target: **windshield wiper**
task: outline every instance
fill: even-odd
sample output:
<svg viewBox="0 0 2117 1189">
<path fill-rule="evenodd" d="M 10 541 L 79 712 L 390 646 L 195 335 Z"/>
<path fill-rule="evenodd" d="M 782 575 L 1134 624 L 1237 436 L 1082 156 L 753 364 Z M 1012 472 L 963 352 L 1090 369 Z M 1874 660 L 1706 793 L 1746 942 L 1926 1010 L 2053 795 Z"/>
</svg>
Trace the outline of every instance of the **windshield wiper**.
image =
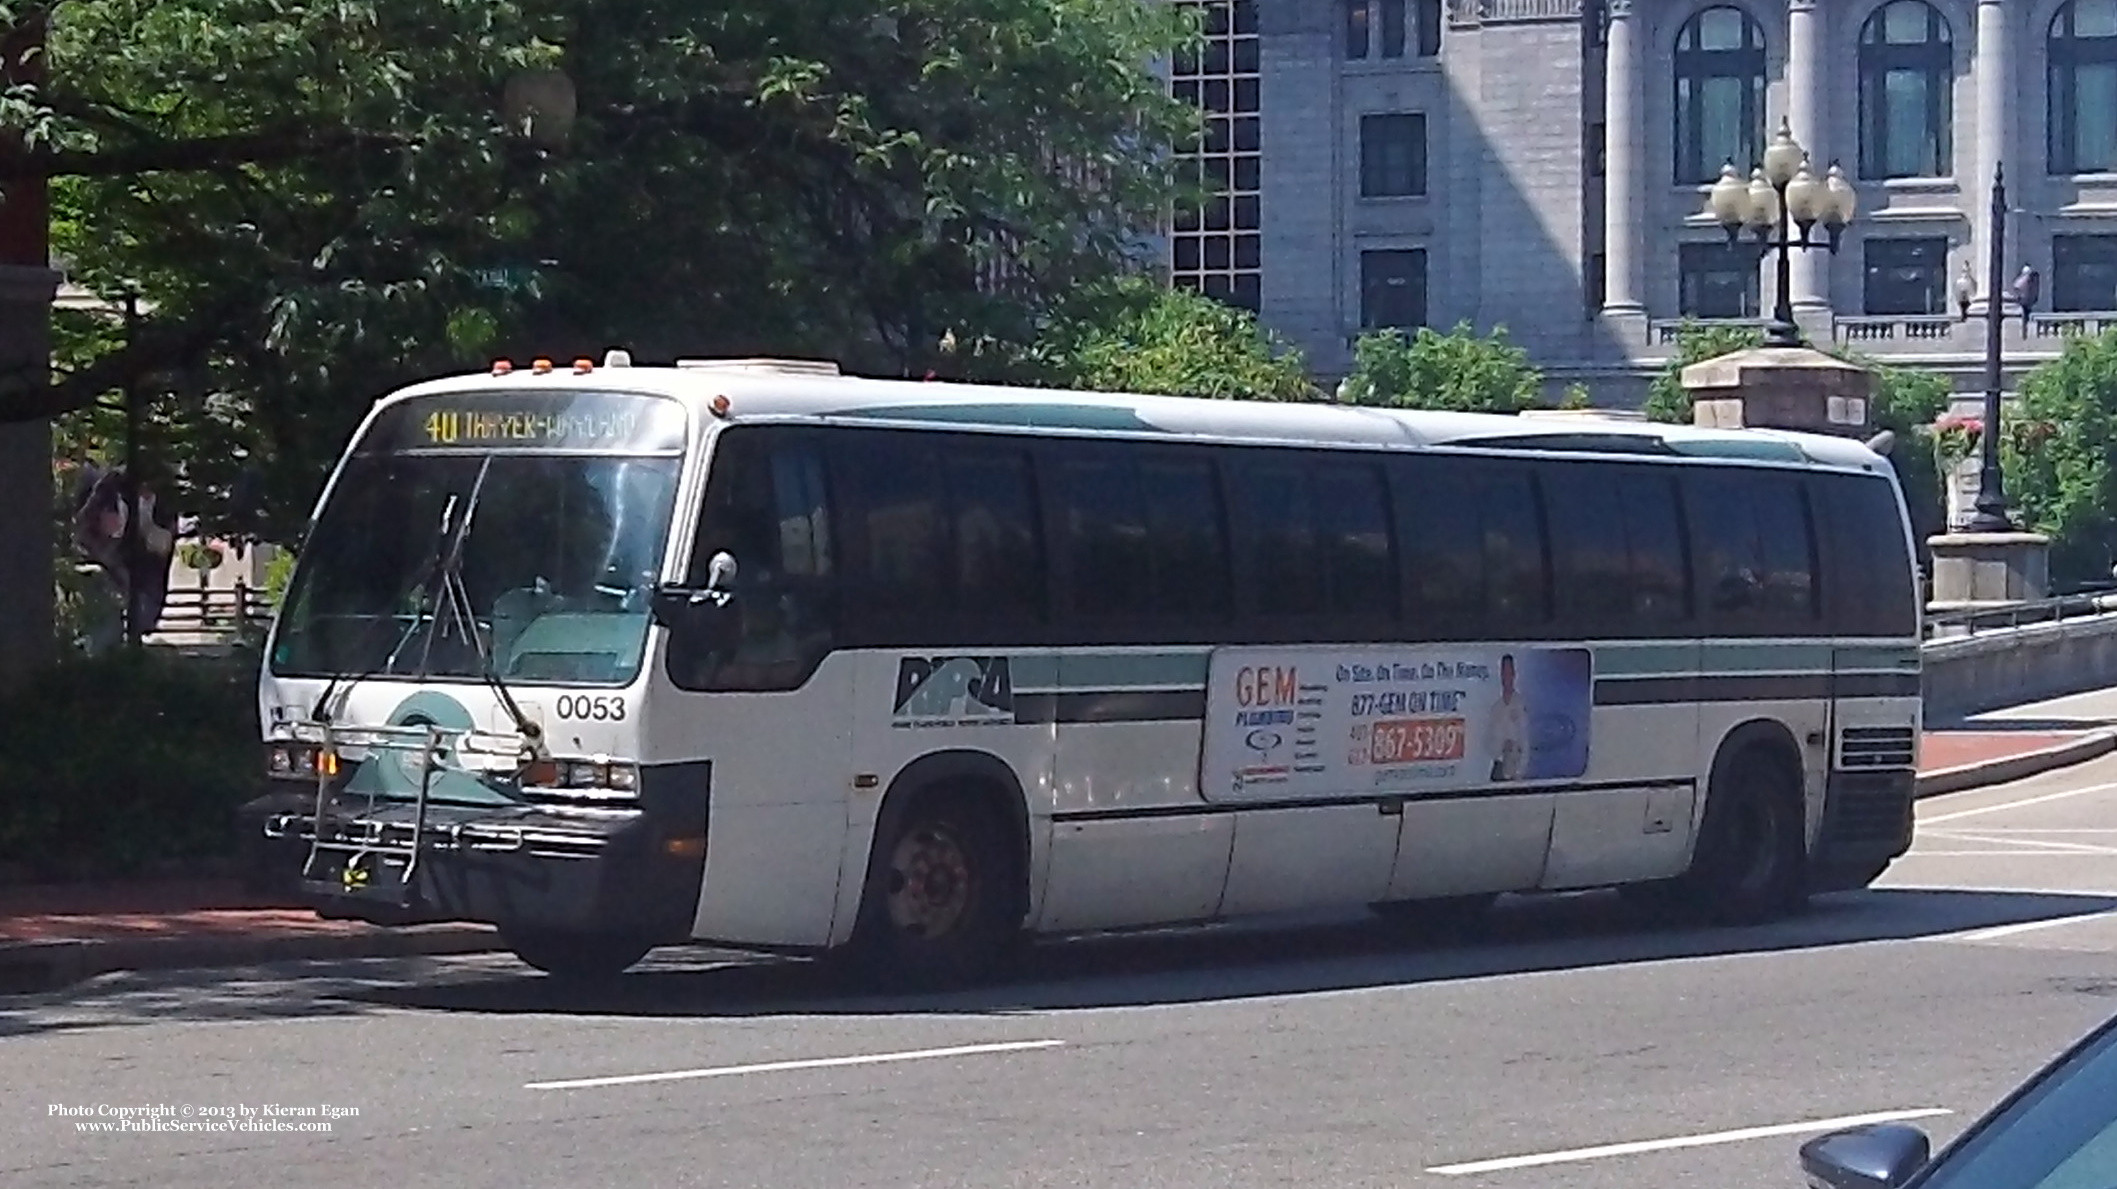
<svg viewBox="0 0 2117 1189">
<path fill-rule="evenodd" d="M 388 605 L 393 607 L 415 593 L 421 594 L 419 606 L 421 612 L 433 602 L 442 564 L 457 526 L 454 516 L 460 498 L 452 493 L 445 503 L 426 563 L 417 574 Z M 336 670 L 331 673 L 328 682 L 312 708 L 311 719 L 321 723 L 329 723 L 329 700 L 342 684 L 350 687 L 375 676 L 393 671 L 400 655 L 420 628 L 422 616 L 416 611 L 410 623 L 377 663 L 360 670 Z"/>
<path fill-rule="evenodd" d="M 463 554 L 492 460 L 485 458 L 463 507 L 462 518 L 437 554 L 428 597 L 434 606 L 416 677 L 428 677 L 430 656 L 440 630 L 442 606 L 446 606 L 452 619 L 478 657 L 480 678 L 506 709 L 518 732 L 530 741 L 533 749 L 540 744 L 541 728 L 527 717 L 499 672 L 496 659 L 480 633 L 475 608 L 462 575 Z"/>
</svg>

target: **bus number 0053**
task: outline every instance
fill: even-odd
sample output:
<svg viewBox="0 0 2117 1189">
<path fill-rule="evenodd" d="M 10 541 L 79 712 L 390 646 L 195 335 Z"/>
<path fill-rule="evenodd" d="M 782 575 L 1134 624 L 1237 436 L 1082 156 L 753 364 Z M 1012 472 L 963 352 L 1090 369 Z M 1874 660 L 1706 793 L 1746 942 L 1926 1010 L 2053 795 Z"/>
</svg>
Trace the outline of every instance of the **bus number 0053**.
<svg viewBox="0 0 2117 1189">
<path fill-rule="evenodd" d="M 561 695 L 556 702 L 557 715 L 562 719 L 601 721 L 623 721 L 626 716 L 626 703 L 622 697 L 597 697 L 585 695 Z"/>
<path fill-rule="evenodd" d="M 1465 720 L 1461 718 L 1400 720 L 1374 723 L 1370 736 L 1370 762 L 1378 766 L 1413 762 L 1458 760 L 1464 758 L 1466 743 Z"/>
</svg>

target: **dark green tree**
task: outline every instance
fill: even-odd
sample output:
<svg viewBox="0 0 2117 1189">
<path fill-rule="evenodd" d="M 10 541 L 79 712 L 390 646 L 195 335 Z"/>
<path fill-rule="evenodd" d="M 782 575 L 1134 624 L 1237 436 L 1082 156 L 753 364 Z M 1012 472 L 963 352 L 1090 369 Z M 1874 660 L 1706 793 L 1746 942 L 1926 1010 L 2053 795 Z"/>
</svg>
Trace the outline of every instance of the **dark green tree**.
<svg viewBox="0 0 2117 1189">
<path fill-rule="evenodd" d="M 856 372 L 917 375 L 944 364 L 939 342 L 1027 341 L 1058 298 L 1112 277 L 1173 192 L 1167 147 L 1195 126 L 1195 113 L 1170 100 L 1152 67 L 1192 36 L 1187 10 L 1126 0 L 822 0 L 790 6 L 711 0 L 354 0 L 319 6 L 268 0 L 0 0 L 0 23 L 48 9 L 52 85 L 0 95 L 0 124 L 30 133 L 31 153 L 0 165 L 0 186 L 30 174 L 53 178 L 57 244 L 82 283 L 107 296 L 137 291 L 150 312 L 132 339 L 71 361 L 48 388 L 0 379 L 0 420 L 68 414 L 138 378 L 180 431 L 171 443 L 188 507 L 225 523 L 237 472 L 259 473 L 268 518 L 231 526 L 282 539 L 297 529 L 330 458 L 371 399 L 396 384 L 510 355 L 574 356 L 626 345 L 643 361 L 726 352 L 830 356 Z"/>
<path fill-rule="evenodd" d="M 1029 360 L 1039 379 L 1049 383 L 1096 390 L 1218 398 L 1294 401 L 1322 398 L 1307 374 L 1301 353 L 1264 329 L 1252 313 L 1187 290 L 1165 288 L 1147 277 L 1134 277 L 1094 289 L 1066 306 Z"/>
<path fill-rule="evenodd" d="M 1459 323 L 1446 334 L 1424 327 L 1409 335 L 1393 329 L 1364 333 L 1355 344 L 1355 365 L 1347 391 L 1353 403 L 1408 408 L 1512 414 L 1541 404 L 1541 373 L 1531 365 L 1526 351 L 1508 341 L 1504 326 L 1480 337 L 1468 323 Z"/>
<path fill-rule="evenodd" d="M 2007 490 L 2019 523 L 2052 538 L 2051 569 L 2054 580 L 2106 579 L 2117 556 L 2117 468 L 2111 461 L 2117 447 L 2117 332 L 2106 332 L 2098 337 L 2070 337 L 2059 357 L 2037 366 L 2022 380 L 2018 402 L 2007 414 L 2000 443 Z"/>
</svg>

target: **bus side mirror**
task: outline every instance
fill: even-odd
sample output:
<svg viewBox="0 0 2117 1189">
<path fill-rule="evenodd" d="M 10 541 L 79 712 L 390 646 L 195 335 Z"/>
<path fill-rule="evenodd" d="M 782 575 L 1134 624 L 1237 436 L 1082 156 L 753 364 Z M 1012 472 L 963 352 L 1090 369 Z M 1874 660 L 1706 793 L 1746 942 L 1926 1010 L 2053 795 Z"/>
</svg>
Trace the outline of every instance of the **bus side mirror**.
<svg viewBox="0 0 2117 1189">
<path fill-rule="evenodd" d="M 684 633 L 710 632 L 711 626 L 728 618 L 734 598 L 733 586 L 738 570 L 734 557 L 725 550 L 714 554 L 708 563 L 706 584 L 696 588 L 678 585 L 665 585 L 657 587 L 650 601 L 650 614 L 656 623 L 673 631 Z"/>
</svg>

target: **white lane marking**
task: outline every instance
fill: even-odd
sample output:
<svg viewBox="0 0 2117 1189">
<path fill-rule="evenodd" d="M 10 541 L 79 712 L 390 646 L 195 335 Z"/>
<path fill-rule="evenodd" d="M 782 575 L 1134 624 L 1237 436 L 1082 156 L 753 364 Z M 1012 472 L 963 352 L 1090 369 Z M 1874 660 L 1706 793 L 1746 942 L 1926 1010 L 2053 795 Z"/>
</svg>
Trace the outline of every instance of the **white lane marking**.
<svg viewBox="0 0 2117 1189">
<path fill-rule="evenodd" d="M 1934 939 L 1964 942 L 1977 942 L 1990 941 L 2025 933 L 2063 926 L 2117 918 L 2117 911 L 2106 910 L 2095 912 L 1984 928 L 1946 935 Z"/>
<path fill-rule="evenodd" d="M 1993 813 L 2023 808 L 2078 796 L 2117 789 L 2117 784 L 2106 783 L 2072 789 L 1928 817 L 1918 818 L 1917 825 L 1921 827 Z"/>
<path fill-rule="evenodd" d="M 2011 838 L 2000 834 L 1974 833 L 1965 832 L 1948 836 L 1957 841 L 1992 846 L 2017 846 L 2023 848 L 2024 853 L 2068 853 L 2112 856 L 2117 854 L 2117 849 L 2110 846 L 2068 841 L 2052 838 Z"/>
<path fill-rule="evenodd" d="M 972 1045 L 854 1056 L 772 1062 L 642 1074 L 525 1083 L 525 1089 L 542 1090 L 587 1088 L 733 1076 L 758 1073 L 882 1064 L 949 1057 L 1047 1049 L 1067 1043 L 1060 1040 L 1036 1040 Z"/>
<path fill-rule="evenodd" d="M 1929 851 L 1917 850 L 1907 853 L 1899 861 L 1943 857 L 2008 857 L 2071 858 L 2108 857 L 2103 853 L 2066 850 L 2012 847 L 2004 849 L 1941 851 Z M 2042 894 L 2053 894 L 2051 889 L 2036 889 Z M 1975 891 L 1992 891 L 1996 889 L 1978 888 Z M 2060 892 L 2055 894 L 2074 894 L 2067 892 Z"/>
<path fill-rule="evenodd" d="M 1592 1160 L 1611 1157 L 1715 1145 L 1810 1132 L 1825 1132 L 1871 1124 L 1929 1118 L 1953 1113 L 1948 1109 L 1931 1108 L 1882 1112 L 1797 1123 L 1757 1127 L 1656 1140 L 1628 1142 L 1585 1148 L 1432 1167 L 1425 1170 L 1437 1175 L 1458 1176 Z"/>
</svg>

